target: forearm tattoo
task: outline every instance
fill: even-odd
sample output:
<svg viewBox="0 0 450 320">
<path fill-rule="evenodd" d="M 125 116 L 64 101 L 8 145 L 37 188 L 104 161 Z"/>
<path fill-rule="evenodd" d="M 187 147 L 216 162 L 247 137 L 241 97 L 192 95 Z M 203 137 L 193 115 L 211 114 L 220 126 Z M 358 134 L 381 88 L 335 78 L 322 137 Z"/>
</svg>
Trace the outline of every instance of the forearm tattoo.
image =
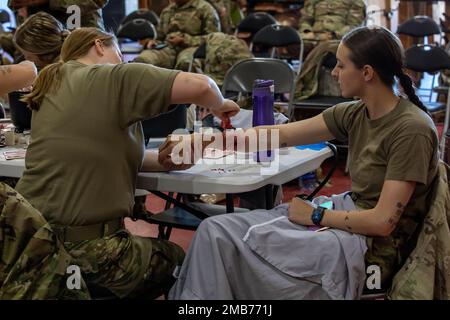
<svg viewBox="0 0 450 320">
<path fill-rule="evenodd" d="M 351 226 L 349 225 L 350 219 L 348 215 L 347 215 L 346 216 L 344 220 L 344 223 L 347 229 L 350 231 L 352 230 Z M 351 212 L 347 211 L 347 214 L 348 214 L 349 213 Z"/>
<path fill-rule="evenodd" d="M 7 76 L 5 75 L 12 72 L 12 68 L 9 66 L 0 66 L 0 72 L 3 76 Z"/>
<path fill-rule="evenodd" d="M 404 211 L 405 207 L 402 203 L 398 202 L 396 205 L 396 210 L 394 214 L 389 218 L 388 223 L 392 229 L 392 230 L 395 229 L 396 226 L 401 216 Z"/>
</svg>

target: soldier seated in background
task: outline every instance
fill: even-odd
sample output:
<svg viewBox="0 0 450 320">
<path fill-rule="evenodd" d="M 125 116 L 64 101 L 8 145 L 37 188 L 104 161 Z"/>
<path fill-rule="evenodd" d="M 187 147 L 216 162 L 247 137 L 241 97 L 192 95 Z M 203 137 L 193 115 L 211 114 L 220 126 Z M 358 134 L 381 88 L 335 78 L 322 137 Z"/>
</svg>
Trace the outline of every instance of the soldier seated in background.
<svg viewBox="0 0 450 320">
<path fill-rule="evenodd" d="M 181 70 L 187 70 L 193 54 L 197 48 L 209 33 L 220 31 L 220 25 L 219 18 L 216 11 L 209 3 L 204 0 L 176 0 L 162 11 L 157 29 L 157 40 L 150 40 L 146 45 L 147 49 L 142 52 L 134 61 L 152 64 L 156 66 L 167 68 L 173 68 Z"/>
<path fill-rule="evenodd" d="M 15 11 L 16 15 L 17 24 L 20 24 L 29 16 L 40 11 L 44 11 L 49 13 L 55 17 L 66 26 L 67 19 L 71 14 L 67 14 L 67 8 L 73 5 L 79 6 L 81 10 L 81 27 L 96 27 L 104 30 L 104 27 L 102 13 L 102 9 L 108 2 L 108 0 L 55 0 L 51 1 L 47 0 L 8 0 L 8 6 Z"/>
<path fill-rule="evenodd" d="M 299 31 L 302 38 L 305 42 L 305 55 L 322 41 L 335 40 L 340 40 L 342 36 L 354 28 L 362 25 L 365 19 L 365 5 L 363 0 L 306 0 L 304 6 L 301 10 L 301 15 L 299 21 Z"/>
<path fill-rule="evenodd" d="M 297 79 L 295 95 L 295 100 L 302 100 L 318 93 L 319 89 L 320 68 L 323 61 L 329 55 L 335 55 L 341 38 L 345 34 L 354 28 L 363 25 L 365 18 L 365 12 L 366 8 L 363 0 L 306 0 L 304 6 L 301 10 L 301 16 L 299 22 L 299 31 L 300 35 L 304 41 L 304 62 L 302 68 L 301 74 Z M 341 95 L 337 84 L 330 76 L 328 82 L 322 85 L 323 89 L 322 95 Z"/>
</svg>

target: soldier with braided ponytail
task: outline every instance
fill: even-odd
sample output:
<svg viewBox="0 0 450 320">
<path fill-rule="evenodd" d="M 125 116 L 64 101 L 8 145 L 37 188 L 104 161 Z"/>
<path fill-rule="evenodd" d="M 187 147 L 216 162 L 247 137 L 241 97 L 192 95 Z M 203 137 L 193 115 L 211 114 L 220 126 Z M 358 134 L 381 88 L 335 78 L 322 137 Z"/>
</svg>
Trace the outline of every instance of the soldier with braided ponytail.
<svg viewBox="0 0 450 320">
<path fill-rule="evenodd" d="M 436 127 L 415 93 L 410 79 L 403 71 L 403 48 L 398 38 L 387 29 L 380 27 L 362 27 L 353 30 L 344 36 L 337 50 L 337 63 L 331 74 L 337 78 L 343 97 L 358 97 L 358 100 L 332 106 L 316 117 L 288 124 L 256 128 L 257 136 L 264 130 L 279 132 L 279 145 L 288 147 L 335 139 L 348 142 L 349 173 L 352 181 L 350 197 L 346 194 L 332 198 L 334 209 L 314 209 L 309 202 L 294 197 L 288 207 L 284 204 L 272 210 L 257 210 L 245 215 L 219 215 L 205 219 L 197 230 L 175 284 L 168 295 L 171 299 L 317 299 L 332 298 L 335 293 L 321 285 L 299 280 L 300 274 L 327 274 L 330 261 L 336 266 L 348 263 L 338 258 L 344 253 L 329 249 L 334 245 L 339 248 L 339 240 L 326 241 L 321 246 L 305 228 L 294 229 L 292 222 L 303 226 L 316 225 L 338 229 L 361 235 L 367 249 L 362 252 L 352 251 L 352 258 L 363 266 L 376 266 L 380 268 L 381 288 L 390 288 L 394 276 L 406 261 L 416 244 L 416 234 L 428 213 L 438 170 L 438 141 Z M 346 299 L 358 298 L 358 292 L 348 294 L 350 287 L 361 288 L 365 283 L 365 272 L 361 279 L 355 279 L 356 270 L 339 272 L 336 268 L 331 268 L 329 280 L 346 284 L 340 291 Z M 267 242 L 267 234 L 276 234 L 277 250 L 259 244 Z M 408 99 L 398 96 L 393 90 L 396 78 Z M 303 261 L 310 261 L 312 266 L 303 267 L 293 257 L 292 252 Z M 343 249 L 360 247 L 357 239 L 345 245 Z M 207 272 L 197 272 L 206 262 L 209 267 Z M 310 247 L 320 252 L 320 256 L 311 252 Z"/>
</svg>

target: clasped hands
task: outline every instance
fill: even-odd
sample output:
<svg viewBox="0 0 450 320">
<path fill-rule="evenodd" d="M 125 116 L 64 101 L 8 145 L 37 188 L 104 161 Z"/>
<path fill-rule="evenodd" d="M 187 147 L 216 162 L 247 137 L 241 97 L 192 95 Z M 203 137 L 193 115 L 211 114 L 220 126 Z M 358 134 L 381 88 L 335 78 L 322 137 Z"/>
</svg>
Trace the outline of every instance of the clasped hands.
<svg viewBox="0 0 450 320">
<path fill-rule="evenodd" d="M 165 41 L 173 47 L 181 47 L 185 45 L 185 39 L 182 33 L 180 32 L 175 32 L 170 34 L 166 37 Z M 155 48 L 158 42 L 157 40 L 151 39 L 146 42 L 145 46 L 147 49 L 151 49 Z"/>
</svg>

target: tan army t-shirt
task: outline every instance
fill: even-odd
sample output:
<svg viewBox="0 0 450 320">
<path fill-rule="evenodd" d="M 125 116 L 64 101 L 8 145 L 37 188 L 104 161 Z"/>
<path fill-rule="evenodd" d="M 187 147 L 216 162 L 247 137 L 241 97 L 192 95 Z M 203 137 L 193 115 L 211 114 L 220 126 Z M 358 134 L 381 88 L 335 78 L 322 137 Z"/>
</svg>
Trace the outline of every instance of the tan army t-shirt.
<svg viewBox="0 0 450 320">
<path fill-rule="evenodd" d="M 323 112 L 323 117 L 330 132 L 339 140 L 348 142 L 349 171 L 352 183 L 351 189 L 357 206 L 362 209 L 369 209 L 375 207 L 380 196 L 384 180 L 412 181 L 417 183 L 415 190 L 394 232 L 388 237 L 384 238 L 380 237 L 368 238 L 368 251 L 365 258 L 368 263 L 382 265 L 382 279 L 387 280 L 403 263 L 412 248 L 407 242 L 426 215 L 430 205 L 428 198 L 432 190 L 431 185 L 437 173 L 438 167 L 438 142 L 437 131 L 431 118 L 408 100 L 400 99 L 399 103 L 392 111 L 380 118 L 373 120 L 369 118 L 365 104 L 361 101 L 340 104 L 328 109 Z"/>
<path fill-rule="evenodd" d="M 17 190 L 53 224 L 64 225 L 89 225 L 129 215 L 133 207 L 136 177 L 142 164 L 144 149 L 143 135 L 140 121 L 157 115 L 168 110 L 170 103 L 172 84 L 178 72 L 137 63 L 113 65 L 85 65 L 73 60 L 63 65 L 61 86 L 56 92 L 47 94 L 39 110 L 33 112 L 32 120 L 31 140 L 26 157 L 26 169 L 17 186 Z"/>
</svg>

